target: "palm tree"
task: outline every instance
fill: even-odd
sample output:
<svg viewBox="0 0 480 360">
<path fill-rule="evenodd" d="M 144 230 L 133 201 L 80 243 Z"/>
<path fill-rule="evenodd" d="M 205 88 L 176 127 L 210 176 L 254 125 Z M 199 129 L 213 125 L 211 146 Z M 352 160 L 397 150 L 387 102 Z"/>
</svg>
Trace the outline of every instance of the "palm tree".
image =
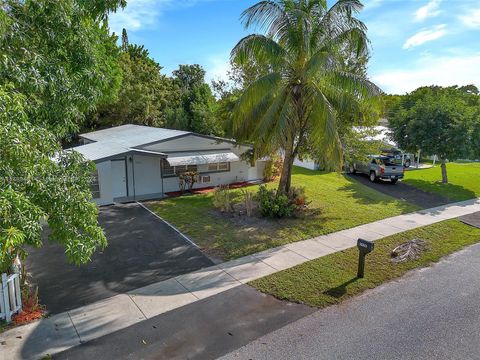
<svg viewBox="0 0 480 360">
<path fill-rule="evenodd" d="M 257 64 L 265 67 L 269 70 L 245 88 L 234 109 L 232 127 L 237 139 L 254 142 L 258 155 L 271 153 L 281 149 L 284 155 L 284 164 L 277 192 L 286 193 L 290 190 L 293 161 L 302 147 L 321 149 L 325 158 L 341 166 L 342 158 L 341 146 L 337 129 L 337 114 L 353 113 L 361 107 L 362 102 L 378 94 L 379 89 L 360 74 L 352 72 L 346 64 L 354 48 L 353 57 L 368 55 L 368 42 L 365 25 L 354 16 L 363 6 L 358 0 L 340 0 L 329 9 L 326 0 L 265 0 L 243 11 L 241 18 L 246 29 L 255 26 L 264 34 L 252 34 L 240 40 L 231 53 L 232 62 L 239 64 Z"/>
</svg>

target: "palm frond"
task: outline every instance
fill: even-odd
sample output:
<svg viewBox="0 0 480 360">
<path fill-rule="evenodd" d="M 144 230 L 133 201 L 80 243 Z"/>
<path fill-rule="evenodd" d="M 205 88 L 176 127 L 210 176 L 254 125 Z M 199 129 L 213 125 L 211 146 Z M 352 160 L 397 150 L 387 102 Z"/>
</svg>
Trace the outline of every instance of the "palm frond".
<svg viewBox="0 0 480 360">
<path fill-rule="evenodd" d="M 359 0 L 340 0 L 330 8 L 321 19 L 315 29 L 313 38 L 317 38 L 321 42 L 330 38 L 335 38 L 344 32 L 354 28 L 361 30 L 366 33 L 367 29 L 366 25 L 361 21 L 354 17 L 353 15 L 357 13 L 363 6 Z"/>
<path fill-rule="evenodd" d="M 277 126 L 278 121 L 281 117 L 280 115 L 285 104 L 287 100 L 288 94 L 288 90 L 284 89 L 273 100 L 270 105 L 268 109 L 264 114 L 259 120 L 253 134 L 253 137 L 266 141 L 274 135 L 274 130 Z"/>
<path fill-rule="evenodd" d="M 247 87 L 235 105 L 232 118 L 232 129 L 240 137 L 245 138 L 249 138 L 260 116 L 262 116 L 265 111 L 267 111 L 271 102 L 275 97 L 279 85 L 282 79 L 281 75 L 277 73 L 270 73 L 258 79 Z"/>
<path fill-rule="evenodd" d="M 338 134 L 336 113 L 333 106 L 318 86 L 314 85 L 313 84 L 311 96 L 312 105 L 308 120 L 311 141 L 324 155 L 324 162 L 328 160 L 328 164 L 323 164 L 326 165 L 341 164 L 342 160 L 341 144 Z"/>
<path fill-rule="evenodd" d="M 277 27 L 280 22 L 289 21 L 286 13 L 282 7 L 277 1 L 269 0 L 265 0 L 258 3 L 250 7 L 243 12 L 242 13 L 240 18 L 245 28 L 257 27 L 261 30 L 265 31 L 274 25 L 275 23 Z"/>
<path fill-rule="evenodd" d="M 354 94 L 358 96 L 359 98 L 364 99 L 377 96 L 381 94 L 382 90 L 376 85 L 374 83 L 363 77 L 349 72 L 341 71 L 332 71 L 328 78 L 331 85 L 336 87 L 347 93 Z"/>
<path fill-rule="evenodd" d="M 231 60 L 236 63 L 245 64 L 253 61 L 262 64 L 272 65 L 273 68 L 285 61 L 286 51 L 275 41 L 263 35 L 252 34 L 254 35 L 249 35 L 240 40 L 231 52 Z"/>
<path fill-rule="evenodd" d="M 332 69 L 335 65 L 334 57 L 332 56 L 331 52 L 325 49 L 321 49 L 311 56 L 305 65 L 305 74 L 306 78 L 314 78 L 320 71 L 328 69 Z"/>
</svg>

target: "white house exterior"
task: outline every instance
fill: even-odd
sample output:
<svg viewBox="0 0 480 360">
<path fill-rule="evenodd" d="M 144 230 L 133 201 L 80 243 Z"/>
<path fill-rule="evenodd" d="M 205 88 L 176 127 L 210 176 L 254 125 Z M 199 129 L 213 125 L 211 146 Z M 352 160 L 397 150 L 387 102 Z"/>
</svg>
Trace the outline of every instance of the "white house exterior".
<svg viewBox="0 0 480 360">
<path fill-rule="evenodd" d="M 95 162 L 98 176 L 92 187 L 95 202 L 100 205 L 137 200 L 143 200 L 163 197 L 165 193 L 179 191 L 178 174 L 187 170 L 198 171 L 200 180 L 193 188 L 202 188 L 241 182 L 262 180 L 265 162 L 257 161 L 254 167 L 242 159 L 242 154 L 250 150 L 249 146 L 239 145 L 230 140 L 181 131 L 135 125 L 124 125 L 80 135 L 83 145 L 72 148 L 87 159 Z"/>
</svg>

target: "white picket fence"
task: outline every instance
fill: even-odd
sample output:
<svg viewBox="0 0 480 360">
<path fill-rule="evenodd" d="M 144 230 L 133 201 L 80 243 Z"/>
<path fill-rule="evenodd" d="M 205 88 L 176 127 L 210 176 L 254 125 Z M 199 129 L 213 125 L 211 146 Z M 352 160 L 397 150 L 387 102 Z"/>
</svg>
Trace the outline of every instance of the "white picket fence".
<svg viewBox="0 0 480 360">
<path fill-rule="evenodd" d="M 4 272 L 1 276 L 0 301 L 0 319 L 4 319 L 9 324 L 13 315 L 21 310 L 22 306 L 20 284 L 20 276 L 18 273 L 7 276 Z"/>
</svg>

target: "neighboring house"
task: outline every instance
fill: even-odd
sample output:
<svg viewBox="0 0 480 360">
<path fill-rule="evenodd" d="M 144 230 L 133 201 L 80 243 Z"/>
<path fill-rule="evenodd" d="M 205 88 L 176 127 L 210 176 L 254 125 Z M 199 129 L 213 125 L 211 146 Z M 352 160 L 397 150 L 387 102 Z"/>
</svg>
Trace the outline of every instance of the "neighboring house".
<svg viewBox="0 0 480 360">
<path fill-rule="evenodd" d="M 295 158 L 293 165 L 305 168 L 311 170 L 318 170 L 320 169 L 320 165 L 315 161 L 307 158 L 300 160 L 299 158 Z"/>
<path fill-rule="evenodd" d="M 382 124 L 372 128 L 360 127 L 354 127 L 355 131 L 361 133 L 366 130 L 373 130 L 374 135 L 364 136 L 364 140 L 371 141 L 379 141 L 383 143 L 387 147 L 394 147 L 396 146 L 395 142 L 391 138 L 390 134 L 391 130 L 384 124 L 388 124 L 385 119 L 381 119 L 379 123 Z M 297 157 L 294 162 L 294 165 L 302 167 L 308 169 L 313 170 L 317 170 L 321 169 L 321 164 L 320 164 L 314 160 L 306 158 L 301 160 Z"/>
<path fill-rule="evenodd" d="M 239 145 L 230 140 L 181 131 L 135 125 L 125 125 L 80 135 L 83 145 L 72 148 L 87 159 L 95 162 L 97 171 L 95 179 L 92 184 L 92 192 L 96 203 L 103 205 L 127 201 L 152 199 L 162 197 L 167 193 L 179 190 L 178 174 L 187 171 L 195 171 L 200 174 L 194 188 L 202 188 L 263 179 L 265 161 L 257 161 L 254 167 L 242 159 L 242 154 L 250 150 L 251 146 Z"/>
</svg>

